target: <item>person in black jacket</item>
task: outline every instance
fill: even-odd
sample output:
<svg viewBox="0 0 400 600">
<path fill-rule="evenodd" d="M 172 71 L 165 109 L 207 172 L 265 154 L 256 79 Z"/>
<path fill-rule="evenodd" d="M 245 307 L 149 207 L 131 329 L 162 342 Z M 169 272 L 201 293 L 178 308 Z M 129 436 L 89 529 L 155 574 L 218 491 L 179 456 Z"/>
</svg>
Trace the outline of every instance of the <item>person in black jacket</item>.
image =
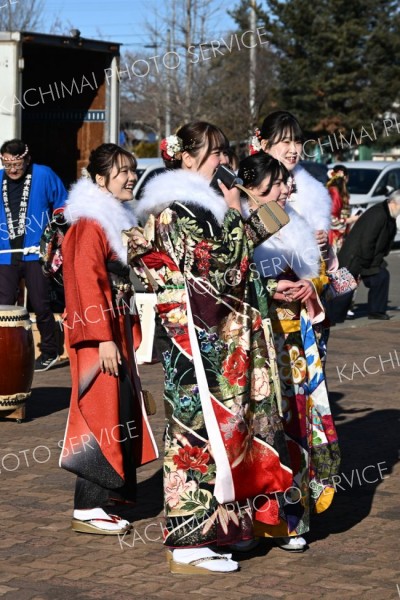
<svg viewBox="0 0 400 600">
<path fill-rule="evenodd" d="M 376 204 L 362 214 L 349 233 L 338 256 L 340 267 L 346 266 L 355 278 L 360 277 L 364 284 L 369 289 L 368 298 L 368 318 L 386 320 L 390 318 L 386 312 L 388 300 L 390 277 L 384 258 L 390 250 L 397 231 L 396 218 L 400 213 L 400 189 L 391 193 L 389 197 L 384 202 Z"/>
</svg>

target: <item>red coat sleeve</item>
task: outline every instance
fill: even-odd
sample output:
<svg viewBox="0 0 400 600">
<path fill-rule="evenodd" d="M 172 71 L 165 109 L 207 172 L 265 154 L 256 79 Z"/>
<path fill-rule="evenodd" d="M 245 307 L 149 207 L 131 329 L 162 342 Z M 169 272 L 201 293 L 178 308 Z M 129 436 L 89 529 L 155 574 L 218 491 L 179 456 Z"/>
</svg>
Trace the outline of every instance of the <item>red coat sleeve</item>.
<svg viewBox="0 0 400 600">
<path fill-rule="evenodd" d="M 67 319 L 66 323 L 70 346 L 73 347 L 83 342 L 98 342 L 114 340 L 112 324 L 113 313 L 111 289 L 106 268 L 107 259 L 111 258 L 112 252 L 101 227 L 92 221 L 82 219 L 72 226 L 67 233 L 62 246 L 63 262 L 63 271 Z"/>
</svg>

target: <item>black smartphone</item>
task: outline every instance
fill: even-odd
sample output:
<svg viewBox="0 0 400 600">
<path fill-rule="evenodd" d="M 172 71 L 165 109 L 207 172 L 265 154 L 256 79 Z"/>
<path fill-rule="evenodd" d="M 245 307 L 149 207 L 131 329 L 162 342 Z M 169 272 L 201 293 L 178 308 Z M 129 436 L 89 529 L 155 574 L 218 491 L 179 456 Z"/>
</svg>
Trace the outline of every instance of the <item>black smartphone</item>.
<svg viewBox="0 0 400 600">
<path fill-rule="evenodd" d="M 243 183 L 241 179 L 229 168 L 224 165 L 219 165 L 212 178 L 210 185 L 212 187 L 218 192 L 222 194 L 221 190 L 218 184 L 218 180 L 222 181 L 227 188 L 229 189 L 233 188 L 236 183 Z"/>
</svg>

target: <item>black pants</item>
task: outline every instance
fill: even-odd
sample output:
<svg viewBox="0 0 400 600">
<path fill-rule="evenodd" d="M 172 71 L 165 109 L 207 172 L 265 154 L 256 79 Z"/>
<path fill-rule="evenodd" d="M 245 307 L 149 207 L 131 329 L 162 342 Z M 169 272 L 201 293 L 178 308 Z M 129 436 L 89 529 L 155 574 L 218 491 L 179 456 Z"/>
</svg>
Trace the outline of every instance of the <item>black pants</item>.
<svg viewBox="0 0 400 600">
<path fill-rule="evenodd" d="M 57 344 L 55 336 L 55 319 L 50 307 L 49 283 L 43 274 L 39 261 L 31 261 L 27 262 L 19 261 L 17 265 L 0 265 L 0 305 L 14 305 L 17 299 L 19 282 L 24 277 L 29 296 L 29 301 L 36 316 L 36 320 L 41 339 L 40 349 L 42 354 L 53 357 L 58 354 Z"/>
<path fill-rule="evenodd" d="M 368 296 L 368 314 L 375 313 L 386 313 L 387 308 L 389 293 L 390 276 L 389 272 L 385 267 L 381 267 L 379 273 L 369 276 L 362 276 L 362 280 L 365 286 L 369 289 Z"/>
</svg>

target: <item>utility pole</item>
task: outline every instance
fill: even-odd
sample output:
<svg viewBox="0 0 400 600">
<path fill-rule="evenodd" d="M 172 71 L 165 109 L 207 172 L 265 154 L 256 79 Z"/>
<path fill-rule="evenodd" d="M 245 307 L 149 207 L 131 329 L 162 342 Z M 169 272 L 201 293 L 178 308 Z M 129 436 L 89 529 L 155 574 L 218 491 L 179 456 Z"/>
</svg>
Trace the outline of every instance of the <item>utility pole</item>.
<svg viewBox="0 0 400 600">
<path fill-rule="evenodd" d="M 251 125 L 251 132 L 256 125 L 257 118 L 256 101 L 256 47 L 257 43 L 256 36 L 256 28 L 257 24 L 256 13 L 256 0 L 250 0 L 250 28 L 251 32 L 250 36 L 250 58 L 249 81 L 249 105 Z"/>
<path fill-rule="evenodd" d="M 157 156 L 159 157 L 161 156 L 160 143 L 161 138 L 162 140 L 161 126 L 161 122 L 158 110 L 157 111 L 157 116 L 156 120 L 157 126 L 156 134 L 157 146 Z M 146 48 L 151 48 L 155 49 L 156 53 L 157 56 L 158 54 L 158 44 L 157 39 L 154 44 L 148 44 L 143 46 Z"/>
<path fill-rule="evenodd" d="M 165 100 L 165 136 L 168 137 L 171 133 L 171 127 L 170 120 L 171 122 L 170 115 L 171 117 L 170 110 L 170 73 L 168 68 L 167 70 L 166 77 Z M 167 31 L 167 53 L 171 52 L 171 33 L 169 28 Z"/>
</svg>

